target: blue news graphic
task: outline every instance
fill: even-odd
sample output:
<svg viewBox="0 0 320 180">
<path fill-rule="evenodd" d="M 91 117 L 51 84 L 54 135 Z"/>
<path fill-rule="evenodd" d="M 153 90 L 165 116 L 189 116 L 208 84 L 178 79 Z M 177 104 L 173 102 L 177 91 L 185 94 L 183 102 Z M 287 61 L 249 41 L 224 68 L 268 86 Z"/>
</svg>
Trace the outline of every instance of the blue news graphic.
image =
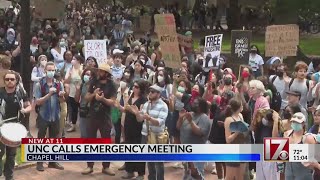
<svg viewBox="0 0 320 180">
<path fill-rule="evenodd" d="M 27 161 L 35 161 L 39 162 L 42 161 L 73 161 L 116 161 L 139 162 L 167 162 L 171 162 L 176 161 L 181 162 L 181 161 L 204 162 L 214 161 L 219 162 L 252 162 L 261 160 L 260 154 L 57 154 L 27 154 Z"/>
</svg>

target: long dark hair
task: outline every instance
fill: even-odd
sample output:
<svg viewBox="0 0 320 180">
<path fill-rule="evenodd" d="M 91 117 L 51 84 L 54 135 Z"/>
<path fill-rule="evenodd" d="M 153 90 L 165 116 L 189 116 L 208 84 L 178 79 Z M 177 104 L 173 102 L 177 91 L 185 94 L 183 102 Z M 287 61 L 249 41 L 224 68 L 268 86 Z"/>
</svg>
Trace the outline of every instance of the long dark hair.
<svg viewBox="0 0 320 180">
<path fill-rule="evenodd" d="M 134 61 L 134 66 L 137 62 L 138 63 L 142 66 L 140 73 L 140 77 L 142 78 L 144 74 L 145 70 L 145 66 L 143 62 L 142 61 L 138 59 L 135 63 Z M 136 71 L 134 69 L 133 67 L 133 71 Z"/>
<path fill-rule="evenodd" d="M 254 46 L 257 50 L 257 54 L 260 55 L 260 51 L 258 47 L 258 46 L 253 44 L 253 45 L 250 46 L 250 48 L 251 50 Z"/>
<path fill-rule="evenodd" d="M 150 86 L 149 82 L 142 79 L 143 80 L 139 80 L 135 82 L 139 87 L 140 92 L 139 95 L 141 97 L 146 96 L 148 93 L 149 86 Z"/>
<path fill-rule="evenodd" d="M 241 108 L 242 102 L 235 98 L 232 98 L 229 102 L 225 111 L 226 118 L 227 117 L 233 116 L 232 115 L 233 113 L 237 111 Z"/>
<path fill-rule="evenodd" d="M 162 70 L 158 71 L 155 73 L 155 80 L 157 81 L 154 81 L 158 84 L 159 84 L 158 80 L 157 76 L 158 77 L 159 72 L 163 71 L 161 72 L 163 72 L 165 85 L 167 85 L 171 83 L 169 75 L 167 72 L 168 71 Z"/>
</svg>

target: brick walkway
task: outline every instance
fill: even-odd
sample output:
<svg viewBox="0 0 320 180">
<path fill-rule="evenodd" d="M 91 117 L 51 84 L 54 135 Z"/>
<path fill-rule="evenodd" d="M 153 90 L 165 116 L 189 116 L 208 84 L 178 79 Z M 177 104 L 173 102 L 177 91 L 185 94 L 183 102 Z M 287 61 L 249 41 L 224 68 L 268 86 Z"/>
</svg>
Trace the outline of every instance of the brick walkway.
<svg viewBox="0 0 320 180">
<path fill-rule="evenodd" d="M 15 170 L 14 175 L 16 180 L 83 180 L 81 179 L 90 180 L 120 180 L 121 176 L 125 175 L 125 171 L 116 171 L 116 176 L 108 176 L 101 173 L 101 169 L 102 167 L 101 163 L 96 163 L 94 169 L 94 173 L 90 175 L 85 176 L 81 175 L 81 171 L 86 167 L 86 163 L 62 163 L 65 168 L 63 171 L 54 169 L 45 168 L 45 172 L 38 172 L 35 167 L 31 167 L 24 169 L 19 170 Z M 165 179 L 171 180 L 182 179 L 183 175 L 183 169 L 177 169 L 172 167 L 173 163 L 165 163 Z M 31 129 L 31 133 L 35 138 L 37 134 L 37 130 L 35 126 L 35 117 L 32 113 L 30 120 Z M 116 170 L 121 167 L 123 163 L 118 162 L 116 163 L 111 163 L 111 168 Z M 79 127 L 76 132 L 70 133 L 67 134 L 67 137 L 79 137 Z M 217 176 L 207 173 L 205 179 L 216 180 Z M 147 179 L 147 176 L 144 178 Z"/>
</svg>

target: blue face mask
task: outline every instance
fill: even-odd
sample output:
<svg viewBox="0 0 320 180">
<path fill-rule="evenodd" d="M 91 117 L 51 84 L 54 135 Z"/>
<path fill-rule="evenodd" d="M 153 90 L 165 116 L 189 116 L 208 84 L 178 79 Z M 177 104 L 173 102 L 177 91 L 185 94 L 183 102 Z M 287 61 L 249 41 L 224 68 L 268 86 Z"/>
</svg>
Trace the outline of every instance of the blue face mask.
<svg viewBox="0 0 320 180">
<path fill-rule="evenodd" d="M 90 79 L 90 76 L 86 75 L 84 75 L 83 79 L 86 84 Z"/>
<path fill-rule="evenodd" d="M 295 122 L 292 122 L 291 124 L 291 128 L 295 131 L 301 131 L 303 129 L 303 125 Z"/>
<path fill-rule="evenodd" d="M 53 78 L 55 73 L 55 71 L 48 71 L 47 70 L 46 75 L 48 78 Z"/>
<path fill-rule="evenodd" d="M 316 82 L 320 82 L 320 72 L 318 72 L 314 74 L 314 79 Z"/>
<path fill-rule="evenodd" d="M 317 134 L 315 137 L 317 143 L 320 143 L 320 134 Z"/>
</svg>

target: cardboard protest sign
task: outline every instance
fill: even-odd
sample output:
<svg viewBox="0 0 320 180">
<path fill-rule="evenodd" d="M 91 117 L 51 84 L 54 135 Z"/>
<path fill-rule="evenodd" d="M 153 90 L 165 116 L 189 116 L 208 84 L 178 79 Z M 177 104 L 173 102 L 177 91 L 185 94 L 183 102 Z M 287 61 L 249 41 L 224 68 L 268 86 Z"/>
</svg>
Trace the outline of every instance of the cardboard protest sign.
<svg viewBox="0 0 320 180">
<path fill-rule="evenodd" d="M 232 56 L 235 60 L 242 61 L 248 61 L 249 57 L 250 44 L 252 36 L 252 31 L 234 30 L 232 31 L 231 40 L 231 52 Z"/>
<path fill-rule="evenodd" d="M 62 0 L 32 0 L 30 3 L 31 5 L 35 7 L 35 16 L 36 18 L 45 19 L 55 19 L 53 18 L 59 19 L 64 16 L 65 12 L 66 1 Z"/>
<path fill-rule="evenodd" d="M 139 26 L 140 30 L 145 31 L 149 31 L 151 28 L 151 16 L 146 15 L 144 16 L 140 16 L 139 18 L 140 28 Z"/>
<path fill-rule="evenodd" d="M 180 46 L 190 48 L 192 48 L 192 41 L 193 43 L 192 38 L 188 38 L 188 37 L 184 35 L 178 34 L 178 41 L 180 45 Z"/>
<path fill-rule="evenodd" d="M 291 56 L 296 56 L 297 51 L 297 47 L 299 44 L 299 29 L 298 25 L 292 24 L 288 25 L 276 25 L 268 26 L 266 31 L 265 38 L 265 56 L 268 57 L 276 56 L 280 57 Z"/>
<path fill-rule="evenodd" d="M 105 63 L 107 63 L 107 53 L 106 40 L 86 40 L 84 41 L 85 55 L 85 59 L 86 59 L 91 56 L 95 58 L 96 58 L 97 61 L 99 65 Z"/>
<path fill-rule="evenodd" d="M 162 57 L 165 62 L 166 66 L 172 68 L 179 68 L 181 65 L 180 52 L 179 48 L 178 37 L 176 32 L 176 28 L 174 16 L 171 14 L 156 14 L 155 17 L 155 31 L 157 34 L 162 51 Z"/>
<path fill-rule="evenodd" d="M 12 2 L 10 1 L 4 0 L 0 0 L 0 9 L 4 8 L 2 9 L 7 8 L 11 5 L 12 5 Z"/>
<path fill-rule="evenodd" d="M 204 52 L 205 62 L 203 63 L 203 67 L 206 68 L 213 67 L 217 67 L 218 65 L 218 61 L 220 56 L 222 43 L 223 34 L 215 34 L 217 35 L 213 35 L 207 36 L 205 38 L 205 45 Z"/>
</svg>

